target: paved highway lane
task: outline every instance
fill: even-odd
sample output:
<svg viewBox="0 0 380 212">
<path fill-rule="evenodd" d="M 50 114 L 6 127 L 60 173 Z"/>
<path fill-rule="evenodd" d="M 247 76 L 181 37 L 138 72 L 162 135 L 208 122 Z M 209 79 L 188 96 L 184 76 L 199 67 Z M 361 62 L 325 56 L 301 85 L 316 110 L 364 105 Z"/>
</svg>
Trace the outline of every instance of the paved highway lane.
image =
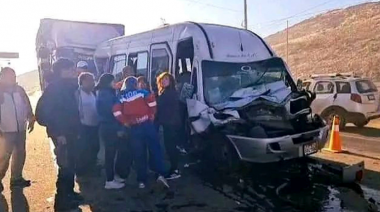
<svg viewBox="0 0 380 212">
<path fill-rule="evenodd" d="M 341 210 L 341 194 L 350 193 L 349 191 L 342 191 L 331 185 L 326 185 L 311 173 L 298 163 L 282 164 L 271 166 L 249 166 L 244 172 L 231 174 L 218 170 L 211 163 L 204 162 L 182 169 L 183 177 L 170 183 L 172 187 L 168 190 L 158 185 L 154 182 L 152 177 L 148 188 L 144 190 L 137 189 L 134 173 L 129 177 L 126 188 L 120 191 L 107 191 L 103 190 L 104 182 L 104 174 L 77 179 L 77 189 L 82 192 L 86 200 L 85 204 L 75 211 L 92 212 L 132 212 L 197 211 L 227 212 L 232 211 L 242 212 L 247 211 L 337 211 Z M 25 169 L 25 176 L 33 181 L 32 187 L 21 190 L 10 191 L 8 186 L 9 176 L 3 181 L 6 187 L 0 199 L 0 212 L 11 211 L 51 212 L 55 190 L 56 172 L 49 141 L 46 137 L 44 128 L 37 126 L 34 132 L 28 136 L 27 150 L 28 154 Z M 371 128 L 361 134 L 355 129 L 350 129 L 342 134 L 343 144 L 346 149 L 355 153 L 373 157 L 379 155 L 380 142 L 376 136 L 377 130 Z M 371 168 L 371 175 L 366 175 L 365 184 L 371 188 L 379 187 L 380 181 L 380 171 L 375 171 L 379 161 L 372 159 L 366 159 L 366 166 Z M 326 153 L 325 158 L 338 161 L 346 162 L 354 158 L 359 160 L 364 157 L 346 154 L 337 156 Z M 349 202 L 361 202 L 365 205 L 365 201 L 357 195 L 348 195 Z M 286 198 L 279 196 L 276 192 L 282 185 L 289 185 L 283 188 L 283 192 L 290 194 Z M 183 163 L 189 159 L 183 158 Z M 33 97 L 32 102 L 37 101 Z"/>
</svg>

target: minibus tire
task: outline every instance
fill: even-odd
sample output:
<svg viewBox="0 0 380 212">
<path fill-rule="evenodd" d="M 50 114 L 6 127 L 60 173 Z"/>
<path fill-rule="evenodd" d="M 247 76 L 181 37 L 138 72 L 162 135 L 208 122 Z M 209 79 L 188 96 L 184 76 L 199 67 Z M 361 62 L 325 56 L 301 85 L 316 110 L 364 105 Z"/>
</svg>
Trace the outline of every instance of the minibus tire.
<svg viewBox="0 0 380 212">
<path fill-rule="evenodd" d="M 217 154 L 219 158 L 217 159 L 219 162 L 221 167 L 228 170 L 230 172 L 235 172 L 240 170 L 241 164 L 238 154 L 236 150 L 229 139 L 228 138 L 224 138 L 219 140 L 217 149 L 218 153 Z"/>
</svg>

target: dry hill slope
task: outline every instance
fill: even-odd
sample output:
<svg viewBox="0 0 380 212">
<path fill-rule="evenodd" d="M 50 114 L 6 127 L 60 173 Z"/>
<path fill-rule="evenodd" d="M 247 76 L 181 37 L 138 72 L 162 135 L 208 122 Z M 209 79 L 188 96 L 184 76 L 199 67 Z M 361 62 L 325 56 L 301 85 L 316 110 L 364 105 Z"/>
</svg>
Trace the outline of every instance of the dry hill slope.
<svg viewBox="0 0 380 212">
<path fill-rule="evenodd" d="M 380 80 L 380 3 L 367 3 L 340 10 L 335 10 L 304 21 L 289 28 L 289 59 L 288 63 L 293 73 L 298 77 L 302 76 L 306 77 L 313 73 L 355 72 L 370 77 Z M 266 38 L 266 40 L 281 57 L 286 58 L 286 31 L 281 31 Z"/>
<path fill-rule="evenodd" d="M 24 88 L 28 94 L 28 95 L 32 95 L 35 92 L 39 90 L 40 90 L 39 79 L 38 71 L 36 69 L 35 71 L 31 71 L 17 76 L 17 80 L 18 84 Z"/>
<path fill-rule="evenodd" d="M 380 2 L 363 4 L 340 10 L 335 10 L 304 21 L 289 28 L 289 61 L 287 61 L 293 73 L 297 76 L 307 76 L 313 73 L 356 72 L 380 81 Z M 17 77 L 18 82 L 31 94 L 39 89 L 38 71 L 31 71 Z M 286 31 L 281 31 L 266 38 L 267 41 L 281 57 L 286 58 Z"/>
</svg>

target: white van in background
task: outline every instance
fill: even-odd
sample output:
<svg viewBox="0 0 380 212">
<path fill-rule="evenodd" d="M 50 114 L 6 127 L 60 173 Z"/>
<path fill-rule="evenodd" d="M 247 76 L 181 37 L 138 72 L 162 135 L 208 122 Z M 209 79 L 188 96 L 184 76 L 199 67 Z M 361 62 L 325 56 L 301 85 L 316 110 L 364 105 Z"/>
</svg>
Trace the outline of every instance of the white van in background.
<svg viewBox="0 0 380 212">
<path fill-rule="evenodd" d="M 194 137 L 201 138 L 203 146 L 212 145 L 216 157 L 229 163 L 238 159 L 252 162 L 265 163 L 303 157 L 315 153 L 325 145 L 328 128 L 320 118 L 311 114 L 310 104 L 313 100 L 311 93 L 299 90 L 291 76 L 284 61 L 275 54 L 262 38 L 250 31 L 242 29 L 212 24 L 203 24 L 188 22 L 163 27 L 139 34 L 116 38 L 105 42 L 99 45 L 95 53 L 95 63 L 98 68 L 98 72 L 108 72 L 120 77 L 123 68 L 127 65 L 133 66 L 138 75 L 146 76 L 155 91 L 156 90 L 155 79 L 158 74 L 164 71 L 170 72 L 178 80 L 183 75 L 189 74 L 187 83 L 181 91 L 188 90 L 187 95 L 188 121 L 191 127 Z"/>
<path fill-rule="evenodd" d="M 380 118 L 380 98 L 378 90 L 374 83 L 370 79 L 356 76 L 352 73 L 343 73 L 339 74 L 313 74 L 310 79 L 305 80 L 303 83 L 304 88 L 315 93 L 316 97 L 311 106 L 314 113 L 319 114 L 326 120 L 328 124 L 331 124 L 333 116 L 339 116 L 340 120 L 340 129 L 344 129 L 347 123 L 352 123 L 358 127 L 363 127 L 368 124 L 371 120 Z"/>
</svg>

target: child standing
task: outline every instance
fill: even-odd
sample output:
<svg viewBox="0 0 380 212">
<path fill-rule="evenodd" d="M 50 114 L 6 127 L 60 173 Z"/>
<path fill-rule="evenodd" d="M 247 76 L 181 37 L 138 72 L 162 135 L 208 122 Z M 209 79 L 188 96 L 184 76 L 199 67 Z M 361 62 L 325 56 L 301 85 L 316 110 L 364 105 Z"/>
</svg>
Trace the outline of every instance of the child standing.
<svg viewBox="0 0 380 212">
<path fill-rule="evenodd" d="M 176 90 L 174 77 L 170 74 L 168 72 L 164 72 L 158 76 L 157 80 L 158 90 L 158 96 L 157 107 L 158 105 L 157 119 L 158 123 L 163 126 L 164 140 L 165 146 L 171 165 L 169 175 L 166 179 L 175 179 L 181 177 L 178 169 L 179 153 L 177 149 L 180 129 L 181 121 L 179 103 L 179 96 Z"/>
</svg>

